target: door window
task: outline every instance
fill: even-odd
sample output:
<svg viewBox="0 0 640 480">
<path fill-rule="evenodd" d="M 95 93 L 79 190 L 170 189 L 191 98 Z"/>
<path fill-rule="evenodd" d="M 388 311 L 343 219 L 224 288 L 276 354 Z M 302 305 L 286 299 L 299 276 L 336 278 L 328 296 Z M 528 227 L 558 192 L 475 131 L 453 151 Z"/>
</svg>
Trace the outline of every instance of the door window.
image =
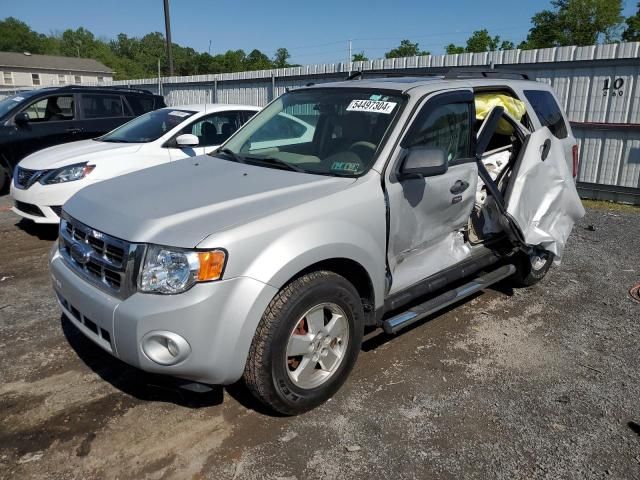
<svg viewBox="0 0 640 480">
<path fill-rule="evenodd" d="M 403 147 L 407 148 L 419 145 L 443 150 L 449 162 L 459 159 L 470 157 L 471 115 L 471 103 L 457 103 L 441 104 L 434 106 L 428 103 L 418 115 L 411 129 L 403 142 Z"/>
<path fill-rule="evenodd" d="M 183 129 L 179 134 L 191 134 L 196 135 L 199 139 L 199 146 L 210 146 L 219 145 L 225 142 L 240 126 L 240 112 L 222 112 L 203 117 Z"/>
<path fill-rule="evenodd" d="M 74 104 L 72 95 L 62 95 L 60 96 L 53 96 L 41 99 L 29 105 L 24 111 L 29 115 L 30 121 L 35 123 L 40 122 L 55 121 L 74 120 Z"/>
<path fill-rule="evenodd" d="M 525 90 L 524 93 L 543 126 L 547 126 L 554 136 L 560 139 L 566 138 L 568 134 L 567 128 L 559 106 L 550 92 L 542 90 Z"/>
<path fill-rule="evenodd" d="M 84 118 L 90 119 L 99 118 L 121 117 L 124 115 L 121 97 L 117 95 L 87 94 L 82 95 L 81 105 Z"/>
</svg>

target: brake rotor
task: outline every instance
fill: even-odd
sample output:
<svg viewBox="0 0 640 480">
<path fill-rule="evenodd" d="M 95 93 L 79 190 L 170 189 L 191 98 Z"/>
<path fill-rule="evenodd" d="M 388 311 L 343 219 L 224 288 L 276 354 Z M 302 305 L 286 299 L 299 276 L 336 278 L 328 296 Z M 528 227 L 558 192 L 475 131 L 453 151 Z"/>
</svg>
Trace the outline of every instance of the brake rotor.
<svg viewBox="0 0 640 480">
<path fill-rule="evenodd" d="M 629 293 L 629 294 L 633 300 L 640 303 L 640 281 L 630 288 Z"/>
</svg>

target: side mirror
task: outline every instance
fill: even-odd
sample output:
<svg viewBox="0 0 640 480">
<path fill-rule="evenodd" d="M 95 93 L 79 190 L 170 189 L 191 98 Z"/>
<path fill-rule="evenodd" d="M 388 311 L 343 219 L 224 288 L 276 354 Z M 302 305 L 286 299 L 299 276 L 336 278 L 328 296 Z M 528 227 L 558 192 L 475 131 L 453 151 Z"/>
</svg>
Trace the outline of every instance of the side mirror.
<svg viewBox="0 0 640 480">
<path fill-rule="evenodd" d="M 193 147 L 199 145 L 199 140 L 197 136 L 192 134 L 182 134 L 176 138 L 176 145 L 178 148 L 187 147 Z"/>
<path fill-rule="evenodd" d="M 423 146 L 413 146 L 409 151 L 400 169 L 400 179 L 417 178 L 439 175 L 446 173 L 448 169 L 448 164 L 445 152 L 441 149 Z"/>
<path fill-rule="evenodd" d="M 21 112 L 17 114 L 16 114 L 14 118 L 16 125 L 20 126 L 24 126 L 28 124 L 30 120 L 30 118 L 27 112 Z"/>
<path fill-rule="evenodd" d="M 499 122 L 503 115 L 505 110 L 504 107 L 498 106 L 493 108 L 482 124 L 477 135 L 476 152 L 477 157 L 480 158 L 485 152 L 489 144 L 491 139 L 496 131 Z"/>
</svg>

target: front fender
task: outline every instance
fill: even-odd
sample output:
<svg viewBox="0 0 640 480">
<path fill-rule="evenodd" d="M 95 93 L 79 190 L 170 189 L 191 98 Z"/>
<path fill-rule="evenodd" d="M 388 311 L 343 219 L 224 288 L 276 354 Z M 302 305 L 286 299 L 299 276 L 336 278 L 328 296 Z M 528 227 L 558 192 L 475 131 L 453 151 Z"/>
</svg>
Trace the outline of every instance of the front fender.
<svg viewBox="0 0 640 480">
<path fill-rule="evenodd" d="M 259 253 L 248 267 L 246 275 L 280 289 L 293 277 L 310 266 L 323 261 L 333 259 L 347 259 L 357 262 L 367 271 L 373 285 L 375 306 L 381 306 L 383 297 L 385 264 L 384 259 L 384 243 L 380 244 L 372 234 L 359 226 L 342 221 L 327 220 L 315 222 L 284 233 Z"/>
<path fill-rule="evenodd" d="M 344 258 L 357 262 L 367 271 L 373 286 L 376 307 L 383 305 L 385 268 L 386 227 L 384 198 L 377 173 L 362 177 L 348 188 L 230 229 L 209 236 L 199 244 L 200 248 L 225 248 L 229 255 L 224 277 L 248 276 L 279 289 L 298 273 L 316 263 L 327 260 Z"/>
</svg>

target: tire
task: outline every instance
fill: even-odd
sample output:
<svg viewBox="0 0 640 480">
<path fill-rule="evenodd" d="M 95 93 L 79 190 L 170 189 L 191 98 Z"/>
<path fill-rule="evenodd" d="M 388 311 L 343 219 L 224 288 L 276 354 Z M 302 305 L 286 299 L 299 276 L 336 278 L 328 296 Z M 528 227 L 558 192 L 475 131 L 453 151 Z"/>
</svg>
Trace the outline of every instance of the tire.
<svg viewBox="0 0 640 480">
<path fill-rule="evenodd" d="M 10 182 L 10 176 L 8 171 L 5 166 L 0 163 L 0 194 L 8 193 L 8 189 Z"/>
<path fill-rule="evenodd" d="M 517 255 L 515 264 L 517 269 L 516 273 L 510 279 L 515 286 L 522 287 L 528 287 L 537 283 L 543 279 L 548 272 L 553 261 L 553 254 L 546 251 L 535 251 L 529 254 L 522 252 Z"/>
<path fill-rule="evenodd" d="M 287 415 L 296 415 L 316 407 L 332 397 L 346 380 L 356 361 L 361 345 L 363 335 L 364 315 L 361 299 L 353 285 L 341 276 L 329 271 L 316 271 L 304 275 L 290 282 L 272 299 L 259 324 L 252 342 L 244 372 L 243 379 L 249 390 L 258 400 L 274 411 Z"/>
</svg>

